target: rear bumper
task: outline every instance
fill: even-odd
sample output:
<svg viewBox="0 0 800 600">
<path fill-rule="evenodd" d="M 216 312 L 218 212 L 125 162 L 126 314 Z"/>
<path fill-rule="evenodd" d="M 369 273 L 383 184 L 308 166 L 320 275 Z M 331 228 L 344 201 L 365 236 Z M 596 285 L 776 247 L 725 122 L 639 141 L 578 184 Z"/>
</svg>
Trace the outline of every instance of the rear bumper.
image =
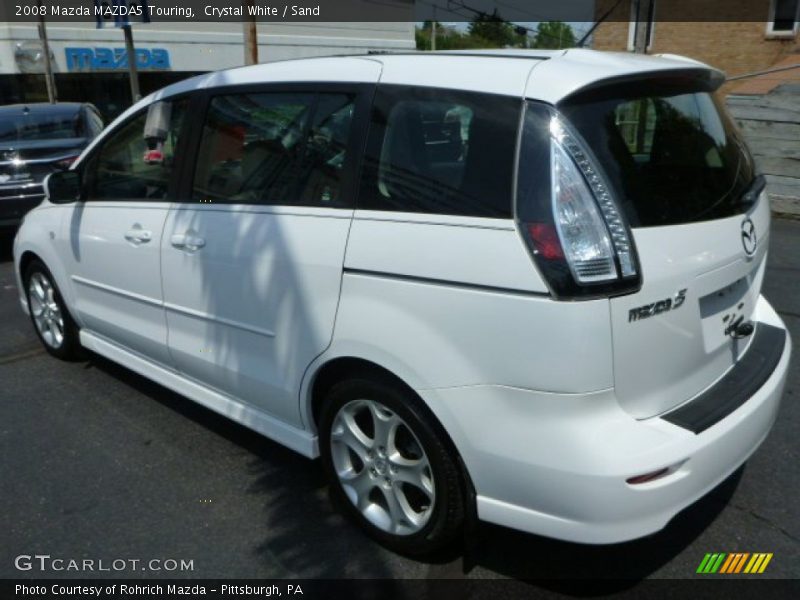
<svg viewBox="0 0 800 600">
<path fill-rule="evenodd" d="M 420 391 L 453 438 L 476 487 L 478 518 L 516 529 L 572 541 L 597 544 L 614 543 L 641 537 L 662 529 L 677 513 L 707 493 L 743 464 L 766 437 L 776 417 L 785 382 L 792 344 L 787 333 L 776 365 L 763 382 L 747 399 L 698 434 L 659 417 L 637 420 L 621 409 L 611 389 L 588 394 L 551 394 L 498 386 L 481 386 Z M 757 303 L 754 320 L 785 331 L 784 324 L 762 296 Z M 670 469 L 665 476 L 643 484 L 629 485 L 625 479 L 664 468 Z"/>
</svg>

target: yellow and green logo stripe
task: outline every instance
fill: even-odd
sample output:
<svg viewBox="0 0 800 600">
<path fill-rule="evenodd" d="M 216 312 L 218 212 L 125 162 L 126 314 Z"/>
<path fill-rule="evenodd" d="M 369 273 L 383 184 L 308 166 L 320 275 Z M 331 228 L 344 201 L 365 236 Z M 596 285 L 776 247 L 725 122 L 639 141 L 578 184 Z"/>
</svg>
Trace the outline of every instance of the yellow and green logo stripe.
<svg viewBox="0 0 800 600">
<path fill-rule="evenodd" d="M 773 557 L 773 553 L 707 553 L 698 567 L 696 573 L 701 574 L 760 574 L 765 572 L 767 566 Z"/>
</svg>

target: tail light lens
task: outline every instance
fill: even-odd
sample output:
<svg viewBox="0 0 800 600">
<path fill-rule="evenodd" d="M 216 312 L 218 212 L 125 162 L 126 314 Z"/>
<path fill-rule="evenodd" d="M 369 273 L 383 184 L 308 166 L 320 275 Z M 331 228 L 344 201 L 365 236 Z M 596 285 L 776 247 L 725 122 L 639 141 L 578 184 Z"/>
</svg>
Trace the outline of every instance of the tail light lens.
<svg viewBox="0 0 800 600">
<path fill-rule="evenodd" d="M 582 284 L 616 279 L 617 275 L 614 259 L 614 254 L 609 233 L 594 199 L 581 174 L 563 146 L 562 142 L 553 137 L 551 151 L 552 205 L 557 232 L 564 250 L 564 254 L 572 274 L 577 282 Z M 553 125 L 557 127 L 557 121 L 554 117 Z"/>
<path fill-rule="evenodd" d="M 625 293 L 639 287 L 640 280 L 633 244 L 627 227 L 621 217 L 609 187 L 585 146 L 561 119 L 553 107 L 530 101 L 526 107 L 518 171 L 517 216 L 521 223 L 523 234 L 539 267 L 556 297 L 571 298 Z"/>
</svg>

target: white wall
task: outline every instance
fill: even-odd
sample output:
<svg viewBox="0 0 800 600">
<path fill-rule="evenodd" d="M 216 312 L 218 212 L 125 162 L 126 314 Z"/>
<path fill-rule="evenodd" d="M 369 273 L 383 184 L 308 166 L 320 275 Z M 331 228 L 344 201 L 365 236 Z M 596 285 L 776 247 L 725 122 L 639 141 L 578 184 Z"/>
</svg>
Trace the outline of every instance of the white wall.
<svg viewBox="0 0 800 600">
<path fill-rule="evenodd" d="M 415 46 L 413 21 L 374 23 L 346 22 L 338 23 L 258 23 L 260 62 L 321 55 L 365 53 L 369 50 L 413 50 Z M 134 25 L 134 39 L 137 47 L 162 47 L 170 51 L 172 71 L 203 71 L 242 66 L 244 54 L 242 23 L 204 23 L 154 22 Z M 52 51 L 55 57 L 55 72 L 67 72 L 64 48 L 69 47 L 124 47 L 122 30 L 107 25 L 102 29 L 96 29 L 93 23 L 49 23 L 47 29 Z M 25 24 L 0 23 L 0 74 L 19 73 L 14 56 L 15 43 L 26 40 L 39 40 L 35 23 Z"/>
</svg>

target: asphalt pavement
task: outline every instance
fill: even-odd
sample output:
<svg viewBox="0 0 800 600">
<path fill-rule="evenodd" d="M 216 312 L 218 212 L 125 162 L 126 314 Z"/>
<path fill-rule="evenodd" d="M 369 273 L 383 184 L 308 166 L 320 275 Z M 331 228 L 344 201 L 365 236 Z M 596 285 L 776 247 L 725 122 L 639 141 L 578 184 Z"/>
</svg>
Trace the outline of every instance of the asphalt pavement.
<svg viewBox="0 0 800 600">
<path fill-rule="evenodd" d="M 566 580 L 577 578 L 692 578 L 705 552 L 770 552 L 775 554 L 763 577 L 800 578 L 800 404 L 800 351 L 794 351 L 784 401 L 774 430 L 746 465 L 714 491 L 675 518 L 663 532 L 645 539 L 611 546 L 588 546 L 561 542 L 482 524 L 467 554 L 453 551 L 426 561 L 409 560 L 384 550 L 361 534 L 334 510 L 318 462 L 310 461 L 100 357 L 70 364 L 51 358 L 40 349 L 31 325 L 18 306 L 9 239 L 0 242 L 0 527 L 0 577 L 88 577 L 93 573 L 63 571 L 49 574 L 15 569 L 16 556 L 39 553 L 67 559 L 192 560 L 192 570 L 183 572 L 124 570 L 94 576 L 226 578 L 502 578 L 553 580 L 525 585 L 567 589 Z M 764 293 L 787 322 L 796 345 L 800 337 L 800 221 L 774 220 Z"/>
</svg>

